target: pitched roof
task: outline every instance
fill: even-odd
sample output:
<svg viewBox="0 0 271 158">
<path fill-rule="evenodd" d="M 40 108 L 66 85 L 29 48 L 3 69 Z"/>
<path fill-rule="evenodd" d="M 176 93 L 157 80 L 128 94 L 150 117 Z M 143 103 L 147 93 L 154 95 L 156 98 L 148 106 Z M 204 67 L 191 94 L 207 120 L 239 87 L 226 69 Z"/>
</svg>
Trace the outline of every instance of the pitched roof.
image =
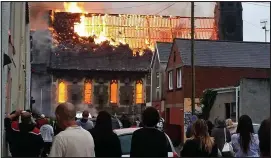
<svg viewBox="0 0 271 158">
<path fill-rule="evenodd" d="M 157 42 L 157 51 L 159 56 L 160 62 L 167 62 L 171 51 L 172 43 L 170 42 Z"/>
<path fill-rule="evenodd" d="M 102 54 L 90 52 L 82 52 L 62 51 L 64 52 L 59 52 L 53 53 L 50 61 L 50 65 L 49 68 L 55 70 L 77 70 L 100 71 L 125 71 L 144 72 L 148 71 L 150 67 L 150 60 L 151 56 L 142 56 L 136 57 L 130 56 L 124 52 L 125 53 L 106 53 Z"/>
<path fill-rule="evenodd" d="M 256 42 L 247 42 L 225 41 L 201 40 L 195 40 L 194 46 L 195 60 L 195 66 L 205 66 L 228 67 L 242 67 L 263 68 L 270 68 L 270 43 Z M 191 41 L 188 39 L 175 39 L 174 41 L 177 46 L 184 65 L 191 65 Z"/>
</svg>

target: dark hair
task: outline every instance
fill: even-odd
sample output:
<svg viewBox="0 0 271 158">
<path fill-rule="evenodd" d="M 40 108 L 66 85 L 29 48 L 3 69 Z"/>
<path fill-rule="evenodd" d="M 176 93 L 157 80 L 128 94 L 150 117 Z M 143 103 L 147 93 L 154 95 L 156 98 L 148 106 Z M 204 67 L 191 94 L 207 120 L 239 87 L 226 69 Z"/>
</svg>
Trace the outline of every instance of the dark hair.
<svg viewBox="0 0 271 158">
<path fill-rule="evenodd" d="M 112 119 L 110 114 L 106 111 L 100 111 L 98 114 L 96 121 L 95 127 L 93 128 L 97 129 L 101 132 L 112 132 Z"/>
<path fill-rule="evenodd" d="M 89 112 L 86 110 L 84 110 L 82 114 L 83 118 L 85 117 L 89 117 Z"/>
<path fill-rule="evenodd" d="M 210 135 L 211 135 L 212 130 L 214 126 L 212 122 L 208 120 L 207 119 L 206 123 L 208 127 L 209 136 Z"/>
<path fill-rule="evenodd" d="M 261 156 L 268 157 L 270 156 L 270 118 L 268 119 L 263 120 L 261 124 L 258 132 L 259 140 L 259 146 L 261 154 Z"/>
<path fill-rule="evenodd" d="M 142 121 L 144 125 L 144 126 L 149 127 L 155 127 L 159 121 L 160 120 L 160 116 L 157 110 L 153 107 L 147 107 L 144 111 L 142 115 Z"/>
<path fill-rule="evenodd" d="M 251 134 L 254 133 L 253 125 L 252 122 L 251 118 L 247 115 L 243 115 L 239 118 L 238 123 L 237 129 L 236 133 L 239 133 L 240 137 L 239 140 L 240 146 L 243 152 L 246 153 L 247 153 L 249 149 L 249 145 L 251 141 Z"/>
</svg>

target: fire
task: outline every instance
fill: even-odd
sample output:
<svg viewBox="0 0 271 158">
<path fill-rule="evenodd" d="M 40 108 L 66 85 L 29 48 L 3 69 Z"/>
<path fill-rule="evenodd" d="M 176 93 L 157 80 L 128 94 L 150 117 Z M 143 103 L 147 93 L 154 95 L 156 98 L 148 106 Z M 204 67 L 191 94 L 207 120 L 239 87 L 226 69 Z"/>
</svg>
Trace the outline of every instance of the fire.
<svg viewBox="0 0 271 158">
<path fill-rule="evenodd" d="M 107 37 L 109 36 L 105 33 L 106 27 L 106 16 L 102 16 L 101 19 L 102 22 L 99 21 L 99 25 L 102 30 L 97 34 L 94 33 L 97 33 L 93 25 L 94 23 L 94 19 L 91 19 L 91 23 L 90 21 L 84 14 L 84 9 L 80 7 L 79 7 L 77 2 L 64 2 L 64 7 L 66 12 L 77 13 L 82 13 L 80 17 L 80 22 L 78 22 L 74 23 L 74 32 L 78 34 L 79 36 L 83 37 L 87 37 L 94 36 L 94 41 L 96 44 L 100 44 L 105 41 L 109 41 L 110 44 L 114 46 L 116 46 L 120 44 L 125 44 L 125 40 L 124 38 L 117 41 L 113 40 L 110 38 Z M 88 26 L 91 25 L 92 27 L 92 29 L 87 28 L 86 26 Z"/>
</svg>

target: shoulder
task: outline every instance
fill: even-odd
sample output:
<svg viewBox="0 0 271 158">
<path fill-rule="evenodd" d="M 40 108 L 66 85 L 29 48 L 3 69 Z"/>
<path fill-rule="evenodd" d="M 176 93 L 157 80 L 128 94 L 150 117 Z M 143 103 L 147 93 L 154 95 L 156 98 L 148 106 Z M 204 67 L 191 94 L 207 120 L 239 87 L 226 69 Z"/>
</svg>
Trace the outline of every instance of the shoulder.
<svg viewBox="0 0 271 158">
<path fill-rule="evenodd" d="M 11 126 L 12 130 L 16 131 L 20 131 L 19 128 L 19 122 L 17 121 L 12 121 Z"/>
<path fill-rule="evenodd" d="M 31 132 L 28 132 L 35 135 L 40 135 L 40 130 L 39 129 L 35 127 Z"/>
</svg>

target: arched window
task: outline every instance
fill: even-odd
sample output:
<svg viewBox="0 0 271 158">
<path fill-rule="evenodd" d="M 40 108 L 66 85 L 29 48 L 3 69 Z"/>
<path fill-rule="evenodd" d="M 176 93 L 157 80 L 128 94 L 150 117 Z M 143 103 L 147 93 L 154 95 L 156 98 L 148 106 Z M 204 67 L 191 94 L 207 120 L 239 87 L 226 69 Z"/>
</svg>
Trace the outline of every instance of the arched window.
<svg viewBox="0 0 271 158">
<path fill-rule="evenodd" d="M 92 96 L 92 82 L 90 80 L 86 80 L 84 84 L 84 100 L 85 104 L 91 104 Z"/>
<path fill-rule="evenodd" d="M 110 103 L 117 103 L 118 95 L 118 84 L 117 80 L 112 80 L 110 84 Z"/>
<path fill-rule="evenodd" d="M 63 81 L 61 81 L 58 86 L 58 101 L 59 103 L 63 103 L 66 102 L 67 86 Z"/>
<path fill-rule="evenodd" d="M 144 98 L 143 93 L 143 84 L 142 80 L 138 80 L 137 82 L 136 80 L 136 85 L 135 89 L 136 93 L 136 104 L 140 104 L 143 103 Z"/>
</svg>

